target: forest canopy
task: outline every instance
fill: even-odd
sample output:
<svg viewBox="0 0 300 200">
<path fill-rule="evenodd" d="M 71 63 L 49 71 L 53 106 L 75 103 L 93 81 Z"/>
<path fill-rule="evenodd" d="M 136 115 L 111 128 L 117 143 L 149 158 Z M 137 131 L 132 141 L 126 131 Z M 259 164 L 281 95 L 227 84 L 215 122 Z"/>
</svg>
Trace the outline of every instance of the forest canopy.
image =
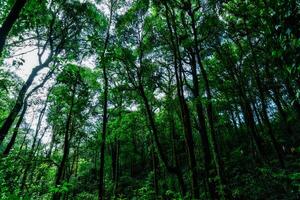
<svg viewBox="0 0 300 200">
<path fill-rule="evenodd" d="M 140 200 L 188 200 L 192 199 L 215 200 L 254 200 L 265 199 L 296 200 L 300 198 L 300 5 L 298 0 L 1 0 L 0 5 L 0 199 L 65 200 L 125 199 Z"/>
</svg>

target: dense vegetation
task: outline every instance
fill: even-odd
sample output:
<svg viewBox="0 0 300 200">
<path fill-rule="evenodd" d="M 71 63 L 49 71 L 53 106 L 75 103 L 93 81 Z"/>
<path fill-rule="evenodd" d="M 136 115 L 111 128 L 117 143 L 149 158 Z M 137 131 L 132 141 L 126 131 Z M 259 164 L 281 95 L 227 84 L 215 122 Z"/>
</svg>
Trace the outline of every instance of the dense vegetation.
<svg viewBox="0 0 300 200">
<path fill-rule="evenodd" d="M 101 0 L 1 0 L 0 7 L 0 199 L 88 199 L 245 199 L 300 199 L 300 2 L 295 0 Z M 32 70 L 28 76 L 22 75 L 25 67 Z M 27 66 L 32 63 L 36 66 Z"/>
</svg>

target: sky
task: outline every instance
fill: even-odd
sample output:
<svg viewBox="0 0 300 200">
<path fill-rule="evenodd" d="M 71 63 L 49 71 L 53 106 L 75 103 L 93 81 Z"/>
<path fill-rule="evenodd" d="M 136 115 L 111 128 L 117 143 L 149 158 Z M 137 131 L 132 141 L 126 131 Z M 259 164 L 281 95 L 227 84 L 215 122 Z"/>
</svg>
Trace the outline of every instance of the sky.
<svg viewBox="0 0 300 200">
<path fill-rule="evenodd" d="M 6 64 L 6 65 L 10 66 L 10 71 L 15 73 L 25 81 L 28 77 L 33 68 L 33 67 L 38 65 L 37 52 L 37 50 L 33 51 L 32 50 L 36 47 L 26 47 L 24 48 L 20 48 L 16 50 L 13 56 L 5 60 Z M 21 58 L 25 60 L 24 64 L 18 67 L 14 67 L 13 65 L 13 61 L 15 60 L 19 60 Z M 30 51 L 32 51 L 31 52 L 18 56 L 14 56 L 16 55 L 24 53 Z"/>
<path fill-rule="evenodd" d="M 33 50 L 36 48 L 31 46 L 27 46 L 25 47 L 24 47 L 13 49 L 13 55 L 9 58 L 8 58 L 4 61 L 7 69 L 12 73 L 14 73 L 19 77 L 25 82 L 30 74 L 33 68 L 38 65 L 38 61 L 37 50 Z M 35 129 L 38 120 L 39 114 L 39 112 L 38 112 L 42 105 L 33 105 L 35 106 L 30 106 L 27 111 L 25 116 L 25 120 L 27 124 L 31 124 L 31 128 Z M 47 94 L 48 89 L 47 85 L 40 90 L 34 94 L 33 93 L 33 98 L 35 99 L 39 99 L 43 100 L 45 99 Z M 49 69 L 45 69 L 40 72 L 38 77 L 36 77 L 34 83 L 33 81 L 33 85 L 36 85 L 43 76 L 48 70 Z M 42 141 L 43 143 L 47 143 L 50 139 L 51 133 L 50 130 L 44 137 Z M 24 61 L 23 65 L 18 66 L 14 66 L 12 62 L 17 61 L 21 59 L 25 60 Z M 45 115 L 44 120 L 42 127 L 45 127 L 46 123 L 45 122 Z M 30 91 L 32 87 L 28 90 L 29 91 Z"/>
</svg>

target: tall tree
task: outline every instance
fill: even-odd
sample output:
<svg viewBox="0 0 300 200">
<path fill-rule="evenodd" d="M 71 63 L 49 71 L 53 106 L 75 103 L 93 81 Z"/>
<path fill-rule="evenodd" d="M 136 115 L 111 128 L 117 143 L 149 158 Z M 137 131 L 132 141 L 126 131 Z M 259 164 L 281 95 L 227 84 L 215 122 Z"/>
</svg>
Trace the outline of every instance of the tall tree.
<svg viewBox="0 0 300 200">
<path fill-rule="evenodd" d="M 9 33 L 13 27 L 13 26 L 18 19 L 23 8 L 27 2 L 27 0 L 15 0 L 15 2 L 8 15 L 5 19 L 0 28 L 0 57 L 2 56 L 2 52 L 6 41 Z"/>
</svg>

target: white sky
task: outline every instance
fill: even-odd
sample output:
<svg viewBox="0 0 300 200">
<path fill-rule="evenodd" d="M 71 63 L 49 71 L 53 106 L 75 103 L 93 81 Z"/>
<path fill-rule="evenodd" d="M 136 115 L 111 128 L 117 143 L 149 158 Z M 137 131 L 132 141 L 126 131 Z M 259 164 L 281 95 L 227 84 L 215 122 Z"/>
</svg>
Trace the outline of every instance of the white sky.
<svg viewBox="0 0 300 200">
<path fill-rule="evenodd" d="M 25 46 L 27 47 L 23 48 L 14 49 L 14 54 L 9 58 L 4 61 L 6 66 L 9 71 L 14 73 L 19 77 L 25 82 L 30 74 L 33 68 L 39 64 L 38 61 L 37 50 L 31 51 L 35 48 L 32 46 Z M 27 124 L 32 124 L 31 129 L 35 129 L 36 126 L 38 121 L 39 114 L 40 108 L 44 105 L 33 105 L 35 106 L 30 106 L 27 111 L 25 116 L 25 120 Z M 45 86 L 37 92 L 33 94 L 33 98 L 30 99 L 38 99 L 45 100 L 47 93 L 48 89 L 47 86 Z M 43 69 L 35 79 L 36 80 L 33 82 L 33 86 L 40 82 L 40 80 L 45 73 L 49 70 L 47 69 Z M 17 66 L 13 66 L 13 61 L 15 60 L 19 60 L 20 58 L 24 59 L 24 64 L 18 67 Z M 43 143 L 45 143 L 49 141 L 50 140 L 51 132 L 47 131 L 49 132 L 45 135 L 43 139 Z M 43 123 L 41 130 L 42 132 L 44 125 L 45 127 L 46 123 Z M 46 118 L 46 114 L 44 117 L 44 122 Z M 32 87 L 27 91 L 29 91 L 34 87 Z M 25 54 L 22 54 L 26 52 L 29 52 Z"/>
<path fill-rule="evenodd" d="M 6 65 L 9 66 L 9 71 L 13 72 L 15 73 L 25 81 L 28 77 L 33 68 L 33 67 L 38 65 L 37 52 L 36 50 L 20 56 L 10 58 L 5 60 Z M 17 59 L 22 58 L 25 60 L 24 65 L 21 66 L 17 68 L 13 66 L 13 60 L 19 60 Z M 25 47 L 25 48 L 18 50 L 15 53 L 15 55 L 25 52 L 26 52 L 33 49 L 33 47 Z"/>
</svg>

